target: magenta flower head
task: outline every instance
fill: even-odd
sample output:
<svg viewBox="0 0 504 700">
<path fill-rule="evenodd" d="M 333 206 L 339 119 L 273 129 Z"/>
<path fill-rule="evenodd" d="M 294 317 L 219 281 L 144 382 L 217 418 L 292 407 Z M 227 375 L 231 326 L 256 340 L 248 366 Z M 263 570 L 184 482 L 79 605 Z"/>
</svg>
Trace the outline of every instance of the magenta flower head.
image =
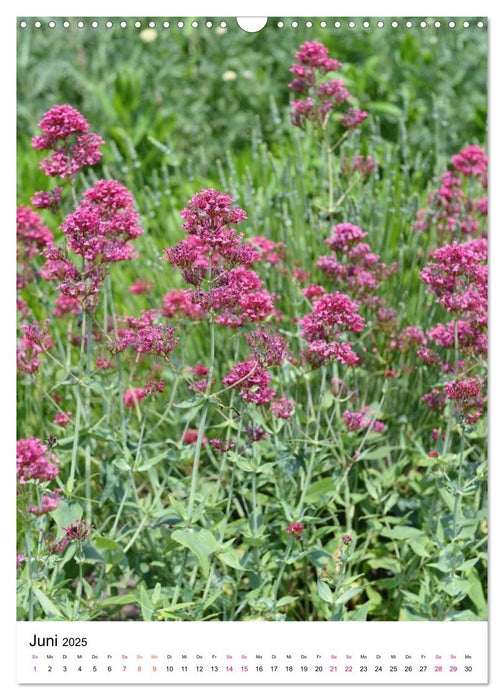
<svg viewBox="0 0 504 700">
<path fill-rule="evenodd" d="M 39 517 L 49 512 L 56 510 L 60 503 L 63 499 L 59 494 L 61 493 L 61 489 L 57 489 L 51 494 L 47 494 L 43 496 L 41 503 L 37 506 L 31 505 L 28 510 L 36 516 Z"/>
<path fill-rule="evenodd" d="M 348 534 L 344 534 L 342 537 L 342 543 L 347 546 L 353 541 L 352 537 Z"/>
<path fill-rule="evenodd" d="M 289 83 L 289 87 L 301 97 L 291 102 L 291 120 L 294 125 L 304 129 L 309 121 L 320 132 L 325 129 L 330 112 L 334 107 L 347 101 L 351 96 L 344 86 L 344 81 L 332 79 L 325 82 L 324 78 L 327 73 L 334 71 L 341 67 L 341 63 L 329 57 L 327 47 L 316 41 L 304 43 L 295 55 L 298 62 L 293 65 L 290 70 L 295 76 L 294 80 Z"/>
<path fill-rule="evenodd" d="M 66 536 L 69 540 L 73 540 L 81 542 L 85 540 L 88 536 L 94 525 L 86 526 L 86 522 L 84 519 L 80 520 L 78 519 L 71 523 L 69 527 L 60 528 L 66 532 Z"/>
<path fill-rule="evenodd" d="M 288 527 L 287 525 L 286 531 L 288 534 L 293 536 L 300 541 L 301 537 L 301 533 L 305 528 L 306 527 L 299 522 L 292 522 Z"/>
<path fill-rule="evenodd" d="M 33 480 L 41 482 L 46 482 L 54 480 L 59 473 L 57 465 L 58 461 L 53 453 L 48 453 L 47 446 L 43 444 L 39 438 L 34 437 L 30 437 L 26 439 L 21 439 L 17 441 L 17 450 L 16 467 L 17 477 L 20 484 L 25 484 L 28 480 Z"/>
<path fill-rule="evenodd" d="M 131 259 L 137 256 L 130 241 L 141 235 L 143 231 L 138 223 L 139 217 L 134 205 L 133 196 L 125 186 L 114 180 L 99 180 L 89 189 L 84 194 L 80 204 L 74 212 L 68 216 L 60 227 L 66 235 L 69 248 L 87 261 L 108 263 Z"/>
<path fill-rule="evenodd" d="M 86 165 L 94 165 L 99 161 L 102 155 L 98 148 L 105 143 L 100 136 L 90 132 L 89 124 L 77 110 L 69 105 L 54 105 L 44 116 L 39 125 L 43 134 L 32 138 L 32 145 L 37 151 L 52 150 L 51 154 L 40 163 L 40 168 L 49 176 L 60 176 L 66 180 Z"/>
</svg>

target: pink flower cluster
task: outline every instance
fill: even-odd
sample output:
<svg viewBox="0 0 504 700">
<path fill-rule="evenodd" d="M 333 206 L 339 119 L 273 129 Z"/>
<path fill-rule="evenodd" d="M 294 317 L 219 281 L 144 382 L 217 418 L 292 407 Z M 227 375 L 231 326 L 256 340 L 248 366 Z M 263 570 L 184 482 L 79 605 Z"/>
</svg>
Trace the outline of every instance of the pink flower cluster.
<svg viewBox="0 0 504 700">
<path fill-rule="evenodd" d="M 341 169 L 342 173 L 348 177 L 357 172 L 362 178 L 368 177 L 376 168 L 379 164 L 379 161 L 374 161 L 371 156 L 356 155 L 352 160 L 346 156 L 342 157 Z"/>
<path fill-rule="evenodd" d="M 52 246 L 45 249 L 46 263 L 41 273 L 44 278 L 59 281 L 57 288 L 61 294 L 58 304 L 58 314 L 73 313 L 81 309 L 92 312 L 98 303 L 101 287 L 108 273 L 108 267 L 112 263 L 137 257 L 131 240 L 142 234 L 142 229 L 138 224 L 138 214 L 133 205 L 133 197 L 126 187 L 114 180 L 100 180 L 91 188 L 86 191 L 77 209 L 66 218 L 60 228 L 65 232 L 69 249 L 83 258 L 83 263 L 78 266 L 72 262 L 66 248 Z"/>
<path fill-rule="evenodd" d="M 377 288 L 378 284 L 395 273 L 398 267 L 396 263 L 390 265 L 380 262 L 380 256 L 372 252 L 370 245 L 363 240 L 369 235 L 358 226 L 348 223 L 341 223 L 333 228 L 333 234 L 324 241 L 334 253 L 319 258 L 316 265 L 331 282 L 345 285 L 350 295 L 361 302 L 368 303 L 377 299 L 370 295 Z"/>
<path fill-rule="evenodd" d="M 61 200 L 62 187 L 57 187 L 47 192 L 43 191 L 36 192 L 30 200 L 33 207 L 40 210 L 45 209 L 56 211 Z"/>
<path fill-rule="evenodd" d="M 124 351 L 130 347 L 136 352 L 166 358 L 171 354 L 178 343 L 178 339 L 175 335 L 173 327 L 168 324 L 159 326 L 155 323 L 158 313 L 155 309 L 141 312 L 140 317 L 126 316 L 120 323 L 121 327 L 115 332 L 110 333 L 107 342 L 107 349 L 113 354 Z"/>
<path fill-rule="evenodd" d="M 30 437 L 26 439 L 21 439 L 17 441 L 16 471 L 18 480 L 20 484 L 24 484 L 28 481 L 33 480 L 41 482 L 46 482 L 54 480 L 59 472 L 57 465 L 58 461 L 53 453 L 47 453 L 47 446 L 42 443 L 39 438 L 34 437 Z"/>
<path fill-rule="evenodd" d="M 464 421 L 472 426 L 481 416 L 486 398 L 483 394 L 483 382 L 480 377 L 460 377 L 450 382 L 447 382 L 444 386 L 444 390 L 449 399 L 456 401 L 461 415 Z"/>
<path fill-rule="evenodd" d="M 274 297 L 264 289 L 262 281 L 256 273 L 249 269 L 254 263 L 261 259 L 261 253 L 252 245 L 242 242 L 243 234 L 236 232 L 232 225 L 242 221 L 247 217 L 243 210 L 232 207 L 232 197 L 208 188 L 196 194 L 181 213 L 184 223 L 181 227 L 189 234 L 184 240 L 169 249 L 164 249 L 168 262 L 180 269 L 185 280 L 195 288 L 189 298 L 180 296 L 178 300 L 172 295 L 164 304 L 175 302 L 175 308 L 181 308 L 189 315 L 191 311 L 211 315 L 217 323 L 235 327 L 264 320 L 274 312 Z M 188 307 L 187 300 L 192 306 Z"/>
<path fill-rule="evenodd" d="M 346 295 L 340 292 L 335 292 L 323 295 L 314 302 L 312 312 L 304 316 L 299 322 L 303 329 L 302 334 L 308 344 L 306 351 L 306 358 L 311 367 L 318 367 L 330 361 L 336 360 L 349 365 L 357 365 L 360 360 L 359 356 L 353 351 L 349 342 L 343 341 L 343 332 L 361 332 L 364 327 L 364 320 L 357 312 L 359 306 Z"/>
<path fill-rule="evenodd" d="M 114 180 L 99 180 L 91 188 L 84 192 L 81 202 L 75 211 L 66 218 L 61 227 L 66 235 L 69 248 L 87 261 L 109 263 L 131 259 L 137 255 L 130 241 L 140 236 L 144 230 L 138 225 L 139 216 L 134 207 L 134 198 L 125 186 Z"/>
<path fill-rule="evenodd" d="M 17 284 L 18 290 L 23 288 L 33 279 L 33 272 L 30 263 L 34 256 L 38 254 L 48 246 L 53 245 L 53 236 L 40 215 L 29 207 L 19 206 L 16 211 L 17 232 L 17 259 L 18 263 Z"/>
<path fill-rule="evenodd" d="M 285 397 L 281 397 L 273 401 L 271 405 L 271 411 L 274 416 L 281 419 L 288 420 L 292 415 L 295 409 L 296 403 L 293 399 L 289 399 Z"/>
<path fill-rule="evenodd" d="M 66 532 L 66 536 L 69 540 L 73 540 L 81 542 L 85 540 L 88 536 L 94 526 L 93 525 L 87 526 L 86 524 L 86 520 L 82 519 L 76 519 L 67 527 L 60 528 Z"/>
<path fill-rule="evenodd" d="M 486 239 L 473 239 L 464 243 L 454 243 L 435 250 L 430 253 L 431 262 L 420 272 L 420 278 L 436 296 L 436 302 L 442 304 L 449 312 L 456 313 L 474 312 L 478 314 L 487 314 L 487 288 L 488 272 L 487 261 L 488 249 Z"/>
<path fill-rule="evenodd" d="M 64 179 L 68 179 L 84 166 L 96 164 L 100 159 L 102 154 L 98 148 L 105 143 L 101 137 L 91 132 L 88 122 L 77 110 L 69 105 L 54 105 L 43 117 L 39 124 L 42 134 L 32 139 L 32 145 L 37 151 L 52 150 L 51 154 L 40 163 L 40 168 L 49 176 L 60 176 Z"/>
<path fill-rule="evenodd" d="M 198 305 L 192 302 L 192 291 L 183 289 L 172 289 L 163 296 L 163 306 L 161 310 L 162 315 L 168 318 L 174 318 L 194 320 L 194 321 L 206 318 L 206 312 Z"/>
<path fill-rule="evenodd" d="M 22 324 L 21 328 L 23 335 L 20 340 L 16 355 L 17 363 L 17 371 L 20 376 L 27 375 L 33 375 L 39 368 L 41 361 L 40 357 L 44 352 L 52 347 L 52 343 L 49 331 L 49 320 L 42 325 L 39 321 L 35 321 L 29 324 Z"/>
<path fill-rule="evenodd" d="M 290 70 L 295 76 L 294 80 L 289 83 L 289 87 L 302 97 L 291 102 L 291 120 L 294 125 L 304 129 L 309 121 L 318 130 L 324 130 L 331 111 L 336 107 L 348 101 L 352 97 L 344 86 L 344 81 L 336 79 L 325 80 L 326 73 L 335 71 L 341 67 L 341 63 L 328 57 L 328 48 L 316 41 L 309 41 L 302 45 L 295 55 L 297 62 L 293 64 Z M 341 116 L 341 122 L 346 129 L 356 128 L 360 122 L 357 113 L 361 115 L 360 121 L 368 115 L 364 112 L 360 112 L 350 109 L 346 114 Z"/>
<path fill-rule="evenodd" d="M 375 411 L 368 406 L 363 406 L 359 411 L 353 412 L 346 410 L 343 414 L 343 419 L 345 423 L 347 431 L 357 431 L 370 426 L 370 430 L 373 432 L 378 433 L 382 432 L 386 427 L 384 423 L 375 419 L 374 416 Z"/>
<path fill-rule="evenodd" d="M 488 166 L 487 157 L 483 149 L 472 144 L 463 149 L 451 159 L 456 172 L 446 171 L 439 177 L 439 188 L 428 197 L 428 208 L 417 211 L 417 222 L 415 228 L 421 231 L 427 231 L 432 224 L 436 227 L 439 242 L 451 241 L 455 237 L 460 240 L 476 235 L 486 237 L 486 219 L 488 212 L 486 192 L 487 186 L 487 170 Z M 480 197 L 474 198 L 480 188 Z M 470 191 L 473 198 L 469 197 Z"/>
<path fill-rule="evenodd" d="M 290 535 L 291 535 L 295 537 L 295 539 L 301 539 L 301 533 L 304 531 L 305 527 L 302 523 L 298 522 L 292 522 L 288 527 L 287 525 L 286 532 Z"/>
<path fill-rule="evenodd" d="M 37 506 L 32 505 L 28 508 L 29 512 L 34 514 L 35 516 L 39 517 L 49 512 L 56 510 L 60 503 L 63 499 L 63 497 L 59 495 L 61 493 L 61 489 L 57 489 L 51 494 L 45 494 L 42 498 L 41 503 Z"/>
</svg>

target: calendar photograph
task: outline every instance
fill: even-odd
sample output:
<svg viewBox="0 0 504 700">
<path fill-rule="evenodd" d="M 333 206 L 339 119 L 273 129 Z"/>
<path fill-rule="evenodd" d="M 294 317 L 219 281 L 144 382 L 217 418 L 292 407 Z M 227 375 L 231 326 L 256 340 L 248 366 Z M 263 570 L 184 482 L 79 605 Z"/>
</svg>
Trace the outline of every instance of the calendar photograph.
<svg viewBox="0 0 504 700">
<path fill-rule="evenodd" d="M 259 634 L 267 638 L 270 623 L 342 623 L 483 622 L 487 621 L 487 270 L 487 20 L 479 17 L 269 18 L 263 28 L 244 30 L 234 17 L 21 17 L 17 17 L 17 428 L 16 443 L 17 621 L 46 623 L 30 635 L 30 646 L 44 646 L 44 628 L 56 623 L 122 623 L 262 623 Z"/>
</svg>

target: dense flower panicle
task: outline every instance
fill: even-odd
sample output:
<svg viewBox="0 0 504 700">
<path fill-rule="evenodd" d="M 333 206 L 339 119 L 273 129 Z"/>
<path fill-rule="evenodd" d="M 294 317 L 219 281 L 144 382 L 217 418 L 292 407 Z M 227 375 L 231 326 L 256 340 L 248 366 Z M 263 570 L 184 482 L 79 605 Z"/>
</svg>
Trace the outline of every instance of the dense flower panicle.
<svg viewBox="0 0 504 700">
<path fill-rule="evenodd" d="M 58 318 L 62 318 L 67 315 L 77 315 L 81 312 L 82 308 L 80 302 L 74 297 L 64 295 L 66 294 L 61 294 L 56 298 L 55 303 L 56 307 L 53 311 L 53 315 Z"/>
<path fill-rule="evenodd" d="M 188 428 L 185 432 L 182 438 L 183 443 L 189 445 L 197 443 L 198 439 L 199 433 L 198 429 L 194 429 Z M 208 439 L 203 433 L 201 441 L 201 445 L 204 446 L 208 443 Z"/>
<path fill-rule="evenodd" d="M 364 240 L 368 235 L 368 233 L 363 231 L 360 227 L 349 223 L 342 223 L 333 227 L 333 233 L 324 242 L 333 252 L 348 252 L 351 247 Z"/>
<path fill-rule="evenodd" d="M 211 439 L 207 442 L 213 447 L 220 452 L 224 453 L 228 452 L 235 447 L 235 443 L 232 441 L 225 441 L 222 437 L 217 439 Z"/>
<path fill-rule="evenodd" d="M 59 495 L 61 493 L 61 489 L 57 489 L 51 494 L 47 494 L 42 497 L 42 501 L 38 506 L 32 505 L 28 509 L 28 511 L 38 517 L 55 510 L 63 499 L 63 497 Z"/>
<path fill-rule="evenodd" d="M 262 364 L 269 367 L 278 366 L 282 365 L 286 358 L 289 345 L 288 341 L 280 336 L 270 334 L 263 328 L 244 334 L 244 337 L 248 345 L 253 349 L 255 358 Z"/>
<path fill-rule="evenodd" d="M 163 378 L 152 378 L 147 381 L 145 385 L 145 391 L 146 395 L 151 397 L 158 393 L 162 393 L 164 390 L 164 382 Z"/>
<path fill-rule="evenodd" d="M 342 159 L 341 170 L 348 178 L 355 173 L 358 173 L 363 178 L 368 177 L 376 168 L 379 164 L 379 161 L 374 161 L 371 156 L 356 155 L 352 160 L 345 155 Z"/>
<path fill-rule="evenodd" d="M 260 236 L 248 237 L 248 242 L 259 252 L 259 260 L 266 262 L 273 266 L 277 265 L 284 260 L 287 255 L 286 245 L 281 242 L 275 242 L 265 237 Z"/>
<path fill-rule="evenodd" d="M 60 528 L 66 532 L 66 537 L 70 540 L 80 541 L 81 542 L 87 539 L 89 534 L 94 526 L 93 525 L 87 526 L 85 519 L 77 519 L 69 525 L 71 526 Z"/>
<path fill-rule="evenodd" d="M 422 396 L 422 400 L 429 408 L 431 410 L 435 412 L 443 412 L 446 404 L 446 397 L 444 393 L 437 389 L 433 389 L 432 391 Z"/>
<path fill-rule="evenodd" d="M 43 536 L 44 542 L 49 553 L 53 555 L 61 554 L 67 547 L 69 543 L 69 540 L 66 536 L 58 540 L 53 533 L 48 533 Z"/>
<path fill-rule="evenodd" d="M 465 422 L 471 425 L 475 423 L 482 416 L 486 397 L 483 396 L 483 380 L 479 377 L 474 377 L 470 378 L 464 377 L 460 377 L 450 382 L 447 382 L 444 386 L 444 391 L 449 399 L 457 401 L 461 416 Z"/>
<path fill-rule="evenodd" d="M 144 230 L 138 225 L 139 217 L 134 205 L 133 197 L 125 186 L 115 180 L 99 180 L 89 189 L 84 194 L 80 204 L 74 212 L 68 216 L 60 227 L 66 233 L 69 248 L 88 261 L 108 263 L 131 259 L 137 255 L 130 241 L 141 235 Z"/>
<path fill-rule="evenodd" d="M 110 333 L 107 340 L 107 349 L 113 354 L 124 351 L 130 347 L 137 352 L 166 358 L 171 354 L 178 343 L 179 338 L 175 336 L 173 327 L 168 324 L 164 325 L 156 325 L 155 320 L 158 315 L 158 310 L 152 310 L 143 311 L 139 317 L 127 316 L 120 322 L 122 327 Z"/>
<path fill-rule="evenodd" d="M 37 150 L 52 150 L 51 154 L 40 163 L 40 168 L 49 176 L 60 176 L 66 179 L 70 177 L 85 165 L 94 165 L 99 161 L 102 155 L 99 149 L 104 143 L 103 139 L 90 131 L 89 124 L 79 112 L 69 105 L 54 105 L 44 116 L 38 125 L 43 134 L 32 138 L 32 146 Z"/>
<path fill-rule="evenodd" d="M 239 389 L 239 393 L 246 402 L 262 405 L 270 402 L 276 394 L 276 391 L 267 386 L 272 380 L 272 375 L 263 368 L 253 355 L 249 360 L 234 365 L 228 373 L 222 380 L 222 384 L 228 387 Z"/>
<path fill-rule="evenodd" d="M 323 286 L 316 284 L 312 283 L 301 290 L 303 295 L 308 299 L 317 299 L 327 292 Z"/>
<path fill-rule="evenodd" d="M 367 118 L 368 112 L 357 109 L 349 108 L 346 113 L 342 114 L 340 117 L 342 126 L 347 130 L 357 129 L 362 122 Z"/>
<path fill-rule="evenodd" d="M 457 342 L 459 350 L 463 353 L 467 353 L 485 357 L 488 351 L 487 320 L 487 313 L 478 313 L 476 314 L 468 314 L 457 321 Z M 455 324 L 452 320 L 445 324 L 438 324 L 427 332 L 428 338 L 438 345 L 446 349 L 450 349 L 455 347 Z"/>
<path fill-rule="evenodd" d="M 344 81 L 337 79 L 325 80 L 325 75 L 336 70 L 341 67 L 341 63 L 328 57 L 328 49 L 321 43 L 314 41 L 303 44 L 295 55 L 298 62 L 291 67 L 290 71 L 296 77 L 287 85 L 301 98 L 291 101 L 291 120 L 294 125 L 304 129 L 310 121 L 316 129 L 323 130 L 332 109 L 352 98 L 344 86 Z"/>
<path fill-rule="evenodd" d="M 484 149 L 475 145 L 468 145 L 451 159 L 453 165 L 455 169 L 467 177 L 475 176 L 480 177 L 486 173 L 488 168 L 488 160 L 486 155 Z"/>
<path fill-rule="evenodd" d="M 332 360 L 337 360 L 344 364 L 355 365 L 360 361 L 359 357 L 352 349 L 350 343 L 340 341 L 341 333 L 345 331 L 356 332 L 362 331 L 364 327 L 364 320 L 357 312 L 358 306 L 346 295 L 338 292 L 323 295 L 313 303 L 313 311 L 302 318 L 299 323 L 303 329 L 302 334 L 308 344 L 306 351 L 306 358 L 311 367 L 318 367 Z"/>
<path fill-rule="evenodd" d="M 453 157 L 452 162 L 457 172 L 447 171 L 440 176 L 438 189 L 430 194 L 428 200 L 428 208 L 419 210 L 417 214 L 417 221 L 415 228 L 421 231 L 427 231 L 432 224 L 437 230 L 439 244 L 457 239 L 468 239 L 476 235 L 482 238 L 487 237 L 485 220 L 488 214 L 487 196 L 471 200 L 465 191 L 475 193 L 475 187 L 479 186 L 482 196 L 487 187 L 487 158 L 483 149 L 477 146 L 468 146 Z"/>
<path fill-rule="evenodd" d="M 364 428 L 370 428 L 371 431 L 378 433 L 382 432 L 386 427 L 384 423 L 375 419 L 374 417 L 375 411 L 368 406 L 363 406 L 359 411 L 353 412 L 346 410 L 343 414 L 343 419 L 348 431 L 358 431 Z"/>
<path fill-rule="evenodd" d="M 128 290 L 131 294 L 138 295 L 144 295 L 149 294 L 152 290 L 154 284 L 153 280 L 149 281 L 145 278 L 141 278 L 136 280 L 134 284 L 129 287 Z"/>
<path fill-rule="evenodd" d="M 229 228 L 230 224 L 236 224 L 246 219 L 246 212 L 238 208 L 230 208 L 234 199 L 230 196 L 211 189 L 201 191 L 192 197 L 187 206 L 180 213 L 185 222 L 182 227 L 188 234 L 196 236 L 204 243 L 211 247 L 225 246 L 238 243 L 241 239 L 241 234 L 237 234 L 234 229 Z"/>
<path fill-rule="evenodd" d="M 271 405 L 271 411 L 275 417 L 280 418 L 287 420 L 291 417 L 294 411 L 297 402 L 292 399 L 289 399 L 285 397 L 281 397 L 273 401 Z"/>
<path fill-rule="evenodd" d="M 486 264 L 487 258 L 487 241 L 483 239 L 474 239 L 464 243 L 454 243 L 435 250 L 430 253 L 431 260 L 420 273 L 420 279 L 428 285 L 431 292 L 436 293 L 436 302 L 442 304 L 449 312 L 474 312 L 485 313 L 487 309 L 487 288 L 488 268 Z"/>
<path fill-rule="evenodd" d="M 30 201 L 33 207 L 40 210 L 45 209 L 56 211 L 61 200 L 62 187 L 57 187 L 49 191 L 39 191 L 34 194 Z"/>
<path fill-rule="evenodd" d="M 320 256 L 316 263 L 317 268 L 321 270 L 325 277 L 333 283 L 344 283 L 351 297 L 371 307 L 374 303 L 372 294 L 379 284 L 397 271 L 398 263 L 387 264 L 380 262 L 380 256 L 373 253 L 369 244 L 363 240 L 369 235 L 359 227 L 349 223 L 343 223 L 333 227 L 333 233 L 324 241 L 334 253 L 326 256 Z"/>
<path fill-rule="evenodd" d="M 39 213 L 26 206 L 19 206 L 16 211 L 17 257 L 20 267 L 18 271 L 18 279 L 17 286 L 19 290 L 32 280 L 33 273 L 29 263 L 33 257 L 42 251 L 47 247 L 53 245 L 53 236 L 51 232 L 44 222 Z"/>
<path fill-rule="evenodd" d="M 271 436 L 267 433 L 261 428 L 256 428 L 253 426 L 249 425 L 245 427 L 245 428 L 249 441 L 252 443 L 261 441 Z"/>
<path fill-rule="evenodd" d="M 422 346 L 427 344 L 427 340 L 422 330 L 415 326 L 408 326 L 401 331 L 398 336 L 396 341 L 390 341 L 393 347 L 397 346 L 402 352 L 406 352 L 411 349 L 420 345 Z"/>
<path fill-rule="evenodd" d="M 163 306 L 161 310 L 162 315 L 168 318 L 175 318 L 195 320 L 203 320 L 207 314 L 199 305 L 192 302 L 192 292 L 188 290 L 178 289 L 173 289 L 164 295 L 163 300 Z"/>
<path fill-rule="evenodd" d="M 292 522 L 288 527 L 287 525 L 286 531 L 288 534 L 294 536 L 297 540 L 301 539 L 301 534 L 304 530 L 305 528 L 306 527 L 299 522 Z"/>
<path fill-rule="evenodd" d="M 123 397 L 123 402 L 126 407 L 130 408 L 142 402 L 146 397 L 147 393 L 144 389 L 136 387 L 132 387 L 124 392 Z"/>
<path fill-rule="evenodd" d="M 23 484 L 30 480 L 35 480 L 41 482 L 46 482 L 54 480 L 59 473 L 57 465 L 58 461 L 53 453 L 47 452 L 47 446 L 43 444 L 39 438 L 34 437 L 30 437 L 26 439 L 21 439 L 17 441 L 17 445 L 16 472 L 19 483 Z"/>
<path fill-rule="evenodd" d="M 72 413 L 73 412 L 70 411 L 66 412 L 58 412 L 55 416 L 53 420 L 53 421 L 56 425 L 60 425 L 61 427 L 65 427 L 72 419 Z"/>
<path fill-rule="evenodd" d="M 44 352 L 52 347 L 52 342 L 49 330 L 49 320 L 42 324 L 37 321 L 27 324 L 22 324 L 20 327 L 23 332 L 23 335 L 20 340 L 16 355 L 17 359 L 17 370 L 20 376 L 27 374 L 33 375 L 39 368 L 41 361 L 40 357 Z"/>
</svg>

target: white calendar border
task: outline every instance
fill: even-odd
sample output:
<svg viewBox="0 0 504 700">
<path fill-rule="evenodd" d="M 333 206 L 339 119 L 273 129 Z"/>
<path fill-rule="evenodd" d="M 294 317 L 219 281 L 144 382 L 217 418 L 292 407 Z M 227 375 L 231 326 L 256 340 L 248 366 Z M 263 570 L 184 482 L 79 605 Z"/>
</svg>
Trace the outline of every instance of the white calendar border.
<svg viewBox="0 0 504 700">
<path fill-rule="evenodd" d="M 315 5 L 295 0 L 288 2 L 277 0 L 246 2 L 213 1 L 159 2 L 144 0 L 140 6 L 130 0 L 107 2 L 93 0 L 70 6 L 61 0 L 32 2 L 27 0 L 5 10 L 0 23 L 4 97 L 4 108 L 1 115 L 4 136 L 4 176 L 0 194 L 5 212 L 3 232 L 8 255 L 2 255 L 2 265 L 9 263 L 0 275 L 4 315 L 7 301 L 8 342 L 1 349 L 5 409 L 2 413 L 3 445 L 7 445 L 4 467 L 7 471 L 2 518 L 6 561 L 0 586 L 4 608 L 2 658 L 2 687 L 6 689 L 9 697 L 32 698 L 35 691 L 38 698 L 60 697 L 83 698 L 100 686 L 75 685 L 17 686 L 15 680 L 15 569 L 14 565 L 15 541 L 13 533 L 15 518 L 14 496 L 15 492 L 14 456 L 15 410 L 15 369 L 13 360 L 14 334 L 13 264 L 15 245 L 9 238 L 15 222 L 15 139 L 15 16 L 65 16 L 70 13 L 77 16 L 129 15 L 166 16 L 327 16 L 480 16 L 489 17 L 490 96 L 491 158 L 491 186 L 495 194 L 504 188 L 498 161 L 504 157 L 504 134 L 499 128 L 503 108 L 498 66 L 504 65 L 504 13 L 491 2 L 477 2 L 465 0 L 408 4 L 395 0 L 358 0 L 348 4 L 319 0 Z M 490 446 L 490 595 L 490 683 L 486 686 L 429 686 L 427 691 L 434 699 L 452 693 L 462 698 L 489 692 L 493 698 L 503 687 L 504 664 L 498 653 L 504 646 L 504 598 L 500 591 L 504 573 L 499 535 L 504 509 L 500 506 L 498 494 L 504 494 L 504 460 L 497 453 L 496 437 L 504 420 L 504 411 L 497 398 L 504 392 L 503 370 L 498 353 L 504 342 L 503 332 L 493 311 L 504 294 L 504 277 L 497 266 L 503 259 L 504 218 L 491 194 L 490 257 L 491 306 L 490 359 L 491 375 Z M 233 697 L 239 693 L 242 698 L 252 697 L 267 687 L 278 693 L 275 686 L 205 686 L 205 698 Z M 338 692 L 352 697 L 369 697 L 370 686 L 344 686 L 344 690 L 333 686 L 316 686 L 318 697 L 335 697 Z M 424 686 L 387 685 L 382 687 L 387 696 L 426 696 Z M 179 698 L 188 697 L 195 687 L 179 685 L 168 691 L 166 686 L 149 686 L 153 697 L 167 697 L 167 692 Z M 308 689 L 315 686 L 290 686 L 285 686 L 289 699 L 305 698 Z M 118 688 L 122 698 L 138 697 L 137 686 L 111 686 Z"/>
</svg>

